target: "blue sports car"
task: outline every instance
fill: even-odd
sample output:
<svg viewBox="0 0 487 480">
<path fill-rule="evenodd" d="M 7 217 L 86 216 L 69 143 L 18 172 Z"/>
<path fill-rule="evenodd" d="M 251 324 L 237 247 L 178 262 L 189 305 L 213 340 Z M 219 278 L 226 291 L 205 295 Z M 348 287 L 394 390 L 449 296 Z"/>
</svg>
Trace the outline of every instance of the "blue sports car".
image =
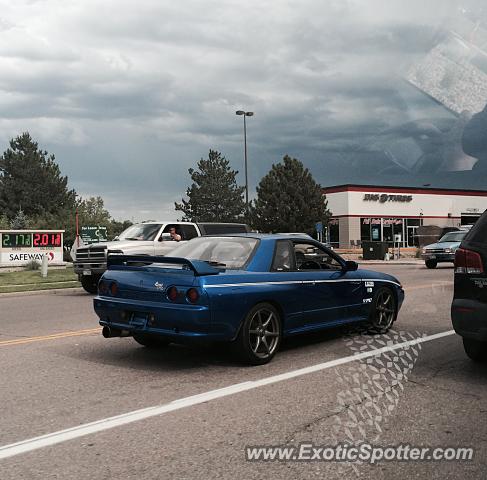
<svg viewBox="0 0 487 480">
<path fill-rule="evenodd" d="M 394 322 L 404 298 L 404 292 L 399 280 L 387 274 L 358 269 L 357 263 L 343 259 L 333 251 L 306 236 L 243 234 L 234 236 L 198 237 L 176 248 L 169 257 L 109 255 L 108 268 L 100 281 L 94 304 L 105 337 L 131 336 L 141 345 L 153 347 L 192 340 L 221 341 L 232 342 L 242 359 L 251 364 L 264 364 L 271 360 L 278 349 L 283 337 L 354 322 L 367 322 L 374 331 L 386 332 Z"/>
</svg>

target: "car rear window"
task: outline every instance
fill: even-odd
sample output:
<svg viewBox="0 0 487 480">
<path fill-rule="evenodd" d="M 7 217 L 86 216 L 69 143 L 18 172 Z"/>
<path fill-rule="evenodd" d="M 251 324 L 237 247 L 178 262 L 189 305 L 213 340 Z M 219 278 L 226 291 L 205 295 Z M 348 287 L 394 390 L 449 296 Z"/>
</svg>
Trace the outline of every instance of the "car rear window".
<svg viewBox="0 0 487 480">
<path fill-rule="evenodd" d="M 475 224 L 465 238 L 465 241 L 469 243 L 474 243 L 487 245 L 487 210 Z"/>
<path fill-rule="evenodd" d="M 178 257 L 188 258 L 192 260 L 200 260 L 230 269 L 238 269 L 243 268 L 250 258 L 259 241 L 255 238 L 239 237 L 199 237 L 193 239 L 171 251 L 171 256 Z"/>
</svg>

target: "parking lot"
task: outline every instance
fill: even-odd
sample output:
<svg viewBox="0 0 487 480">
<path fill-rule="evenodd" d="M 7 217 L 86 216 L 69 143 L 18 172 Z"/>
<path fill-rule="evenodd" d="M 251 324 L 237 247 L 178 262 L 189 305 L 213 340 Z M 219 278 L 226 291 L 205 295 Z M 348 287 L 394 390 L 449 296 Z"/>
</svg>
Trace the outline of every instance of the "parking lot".
<svg viewBox="0 0 487 480">
<path fill-rule="evenodd" d="M 367 267 L 396 275 L 405 287 L 406 299 L 394 328 L 387 336 L 372 337 L 355 328 L 342 328 L 287 340 L 272 363 L 257 368 L 240 365 L 226 348 L 175 346 L 152 351 L 138 345 L 130 338 L 103 339 L 92 306 L 93 297 L 75 288 L 52 293 L 4 295 L 0 297 L 1 320 L 0 353 L 2 370 L 0 447 L 17 444 L 0 450 L 1 479 L 28 478 L 329 478 L 484 478 L 487 465 L 487 369 L 471 361 L 464 355 L 461 339 L 451 332 L 450 309 L 453 286 L 453 268 L 449 264 L 430 271 L 421 265 L 376 265 Z M 404 444 L 431 447 L 472 447 L 475 453 L 472 461 L 406 462 L 386 461 L 373 465 L 318 461 L 247 461 L 245 447 L 295 445 L 306 442 L 318 445 L 360 440 L 385 446 Z M 391 351 L 399 354 L 389 364 L 382 356 L 356 361 L 347 358 L 355 353 L 413 341 L 413 345 Z M 382 402 L 372 421 L 366 424 L 354 418 L 363 400 L 359 396 L 365 391 Z M 156 406 L 164 408 L 114 421 L 107 421 L 110 417 Z M 92 429 L 68 430 L 96 421 Z M 34 438 L 55 433 L 37 443 Z M 390 396 L 381 394 L 388 385 Z M 299 370 L 318 365 L 315 369 Z"/>
</svg>

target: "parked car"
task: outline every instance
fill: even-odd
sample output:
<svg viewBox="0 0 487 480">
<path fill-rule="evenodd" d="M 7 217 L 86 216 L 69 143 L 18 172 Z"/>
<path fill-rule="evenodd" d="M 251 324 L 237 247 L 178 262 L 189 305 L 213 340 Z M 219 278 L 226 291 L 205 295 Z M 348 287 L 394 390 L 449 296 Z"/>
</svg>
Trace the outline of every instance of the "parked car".
<svg viewBox="0 0 487 480">
<path fill-rule="evenodd" d="M 487 360 L 487 232 L 487 213 L 486 211 L 464 238 L 460 246 L 456 251 L 455 264 L 454 295 L 451 311 L 453 326 L 457 334 L 463 337 L 464 348 L 467 355 L 475 361 Z"/>
<path fill-rule="evenodd" d="M 76 249 L 73 267 L 84 289 L 89 293 L 96 293 L 99 280 L 106 269 L 107 254 L 111 253 L 135 255 L 167 255 L 181 243 L 202 235 L 212 235 L 231 234 L 249 232 L 250 228 L 246 224 L 230 223 L 199 223 L 172 221 L 157 221 L 135 224 L 129 227 L 112 242 L 97 243 Z M 173 227 L 181 238 L 181 242 L 173 241 L 168 232 Z"/>
<path fill-rule="evenodd" d="M 427 268 L 433 269 L 437 267 L 438 263 L 454 263 L 455 259 L 455 253 L 468 231 L 465 229 L 456 231 L 452 231 L 442 236 L 438 242 L 425 246 L 422 250 L 422 257 L 425 261 L 425 264 Z"/>
<path fill-rule="evenodd" d="M 108 256 L 108 267 L 99 284 L 99 293 L 93 302 L 105 337 L 133 336 L 136 342 L 149 347 L 164 345 L 170 342 L 199 341 L 231 341 L 243 360 L 251 364 L 262 364 L 271 360 L 284 337 L 349 323 L 366 322 L 375 332 L 386 332 L 394 322 L 404 298 L 404 292 L 399 281 L 393 276 L 368 270 L 358 270 L 357 262 L 347 261 L 308 236 L 248 234 L 244 235 L 196 238 L 173 250 L 171 257 L 161 257 L 112 255 Z"/>
</svg>

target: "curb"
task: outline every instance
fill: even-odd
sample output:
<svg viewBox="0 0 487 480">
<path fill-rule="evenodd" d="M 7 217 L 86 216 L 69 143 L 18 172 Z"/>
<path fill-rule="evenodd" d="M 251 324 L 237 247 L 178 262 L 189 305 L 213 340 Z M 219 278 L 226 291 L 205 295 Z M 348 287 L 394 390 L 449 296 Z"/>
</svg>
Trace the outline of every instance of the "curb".
<svg viewBox="0 0 487 480">
<path fill-rule="evenodd" d="M 424 266 L 424 262 L 404 261 L 396 261 L 392 260 L 388 261 L 378 260 L 376 261 L 372 260 L 370 261 L 362 262 L 358 262 L 360 266 L 361 265 L 397 265 L 395 266 L 403 265 L 407 265 Z"/>
<path fill-rule="evenodd" d="M 82 287 L 64 287 L 66 288 L 52 289 L 37 290 L 25 291 L 21 291 L 0 293 L 0 298 L 5 297 L 24 296 L 28 296 L 46 294 L 50 294 L 55 295 L 66 291 L 79 293 L 77 292 L 85 292 Z M 87 294 L 88 297 L 92 295 Z"/>
</svg>

